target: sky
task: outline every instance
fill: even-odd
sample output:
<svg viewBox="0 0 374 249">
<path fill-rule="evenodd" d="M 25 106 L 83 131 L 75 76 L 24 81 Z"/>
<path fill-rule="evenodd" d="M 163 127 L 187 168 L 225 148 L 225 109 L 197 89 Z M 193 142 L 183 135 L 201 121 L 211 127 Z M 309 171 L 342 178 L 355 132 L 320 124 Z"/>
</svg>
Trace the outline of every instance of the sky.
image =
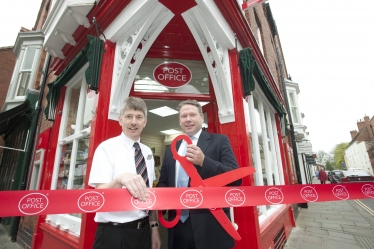
<svg viewBox="0 0 374 249">
<path fill-rule="evenodd" d="M 34 27 L 35 23 L 42 0 L 0 0 L 0 5 L 2 10 L 0 17 L 0 29 L 1 33 L 0 40 L 0 47 L 9 46 L 13 46 L 16 40 L 18 32 L 20 31 L 21 26 L 22 26 L 30 30 Z"/>
<path fill-rule="evenodd" d="M 305 115 L 303 122 L 309 133 L 309 138 L 315 152 L 322 150 L 329 152 L 339 143 L 351 141 L 350 131 L 357 129 L 357 121 L 361 119 L 366 115 L 371 118 L 374 114 L 374 81 L 373 77 L 374 57 L 373 41 L 374 37 L 374 1 L 370 0 L 353 1 L 347 0 L 270 0 L 269 2 L 278 30 L 288 73 L 292 76 L 292 81 L 299 84 L 300 92 L 298 97 L 300 109 Z"/>
<path fill-rule="evenodd" d="M 287 69 L 293 81 L 299 84 L 300 92 L 298 97 L 300 110 L 306 115 L 303 121 L 309 133 L 309 139 L 315 152 L 322 150 L 329 153 L 338 143 L 351 141 L 350 131 L 357 129 L 357 121 L 361 119 L 366 115 L 371 118 L 374 114 L 374 78 L 373 80 L 374 54 L 373 42 L 374 38 L 374 1 L 370 0 L 353 1 L 349 0 L 269 0 L 270 6 L 277 25 Z M 13 46 L 21 26 L 31 29 L 34 25 L 42 0 L 0 0 L 0 5 L 3 10 L 0 16 L 0 30 L 1 34 L 0 47 L 7 46 Z"/>
</svg>

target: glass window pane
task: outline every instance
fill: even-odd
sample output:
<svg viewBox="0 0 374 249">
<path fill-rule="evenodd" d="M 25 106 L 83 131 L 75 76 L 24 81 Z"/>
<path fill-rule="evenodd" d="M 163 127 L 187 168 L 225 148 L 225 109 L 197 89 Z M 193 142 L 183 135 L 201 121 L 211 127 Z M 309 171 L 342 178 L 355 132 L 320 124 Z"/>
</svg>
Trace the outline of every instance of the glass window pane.
<svg viewBox="0 0 374 249">
<path fill-rule="evenodd" d="M 87 89 L 86 99 L 85 97 L 84 102 L 85 100 L 84 104 L 82 126 L 84 127 L 80 127 L 80 130 L 85 129 L 91 126 L 92 119 L 95 99 L 97 95 L 96 95 L 95 91 L 94 91 Z M 81 101 L 83 101 L 82 99 Z"/>
<path fill-rule="evenodd" d="M 26 95 L 26 91 L 28 87 L 28 81 L 29 83 L 31 73 L 29 72 L 21 72 L 19 76 L 19 85 L 18 90 L 16 96 L 24 96 Z"/>
<path fill-rule="evenodd" d="M 37 47 L 28 47 L 26 51 L 26 52 L 22 68 L 22 70 L 31 70 L 32 68 L 33 61 L 35 56 L 36 48 Z"/>
<path fill-rule="evenodd" d="M 72 143 L 70 143 L 62 146 L 61 157 L 58 175 L 57 185 L 56 189 L 59 190 L 63 189 L 67 189 L 68 180 L 69 174 L 71 157 L 72 149 Z"/>
<path fill-rule="evenodd" d="M 208 71 L 206 67 L 205 62 L 201 60 L 183 60 L 179 59 L 175 61 L 183 64 L 189 68 L 192 74 L 192 78 L 190 82 L 182 87 L 176 88 L 170 88 L 162 85 L 155 81 L 153 76 L 153 72 L 156 67 L 167 60 L 160 58 L 145 58 L 139 70 L 135 80 L 134 89 L 137 92 L 153 92 L 176 93 L 182 93 L 205 94 L 209 94 L 209 80 Z"/>
<path fill-rule="evenodd" d="M 294 92 L 291 92 L 290 95 L 290 102 L 292 106 L 296 106 L 296 104 Z"/>
<path fill-rule="evenodd" d="M 73 189 L 84 189 L 85 185 L 86 173 L 87 161 L 88 153 L 88 149 L 90 136 L 86 136 L 88 137 L 80 138 L 78 141 L 78 147 L 77 156 L 74 168 L 74 174 Z"/>
<path fill-rule="evenodd" d="M 80 88 L 81 84 L 77 84 L 77 87 L 75 87 L 71 89 L 71 95 L 69 101 L 68 113 L 66 126 L 65 127 L 64 137 L 66 137 L 74 134 L 76 129 L 77 114 L 78 108 L 79 99 L 80 93 Z"/>
<path fill-rule="evenodd" d="M 294 123 L 299 123 L 298 118 L 297 111 L 297 107 L 292 107 L 292 111 L 291 109 L 292 113 L 292 118 Z"/>
</svg>

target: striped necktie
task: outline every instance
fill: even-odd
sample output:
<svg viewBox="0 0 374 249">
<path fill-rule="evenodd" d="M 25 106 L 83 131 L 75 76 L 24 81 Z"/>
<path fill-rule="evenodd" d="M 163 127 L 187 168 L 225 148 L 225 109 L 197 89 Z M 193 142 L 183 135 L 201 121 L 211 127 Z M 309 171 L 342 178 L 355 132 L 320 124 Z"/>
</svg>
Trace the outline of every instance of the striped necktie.
<svg viewBox="0 0 374 249">
<path fill-rule="evenodd" d="M 147 170 L 143 154 L 142 153 L 138 142 L 135 142 L 133 146 L 134 146 L 135 150 L 135 165 L 137 173 L 137 174 L 141 175 L 145 182 L 147 187 L 149 187 L 149 182 Z"/>
</svg>

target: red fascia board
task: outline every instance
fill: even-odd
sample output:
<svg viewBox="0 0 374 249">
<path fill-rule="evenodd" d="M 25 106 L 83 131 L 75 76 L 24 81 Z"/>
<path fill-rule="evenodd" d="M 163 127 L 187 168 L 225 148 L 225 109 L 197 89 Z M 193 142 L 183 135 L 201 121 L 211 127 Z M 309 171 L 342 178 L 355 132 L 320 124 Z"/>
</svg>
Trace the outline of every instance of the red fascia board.
<svg viewBox="0 0 374 249">
<path fill-rule="evenodd" d="M 284 103 L 283 97 L 278 89 L 270 71 L 264 58 L 257 44 L 257 42 L 250 29 L 247 21 L 243 15 L 241 10 L 236 0 L 214 0 L 214 1 L 229 25 L 236 35 L 240 43 L 244 47 L 248 47 L 252 48 L 252 51 L 256 60 L 260 66 L 272 88 L 280 103 Z"/>
<path fill-rule="evenodd" d="M 119 14 L 130 2 L 130 0 L 123 0 L 119 1 L 115 0 L 101 0 L 99 4 L 93 7 L 87 17 L 92 25 L 88 28 L 81 26 L 78 27 L 73 34 L 74 40 L 76 41 L 76 45 L 74 46 L 67 44 L 63 47 L 62 52 L 66 57 L 63 59 L 56 58 L 52 63 L 51 67 L 58 76 L 62 71 L 73 59 L 84 47 L 88 42 L 87 35 L 91 35 L 96 36 L 96 29 L 94 24 L 92 24 L 93 17 L 95 17 L 97 22 L 104 31 Z"/>
<path fill-rule="evenodd" d="M 261 4 L 265 1 L 263 0 L 250 0 L 252 1 L 248 1 L 242 4 L 242 9 L 244 10 L 257 6 L 259 4 Z"/>
</svg>

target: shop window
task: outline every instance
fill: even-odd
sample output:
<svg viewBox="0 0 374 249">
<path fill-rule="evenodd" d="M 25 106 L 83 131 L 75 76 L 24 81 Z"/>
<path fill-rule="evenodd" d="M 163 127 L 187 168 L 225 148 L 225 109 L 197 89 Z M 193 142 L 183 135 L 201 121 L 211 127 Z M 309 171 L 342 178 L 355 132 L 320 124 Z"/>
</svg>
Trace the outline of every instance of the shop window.
<svg viewBox="0 0 374 249">
<path fill-rule="evenodd" d="M 255 184 L 258 186 L 266 186 L 279 185 L 282 183 L 283 173 L 279 150 L 279 146 L 276 146 L 278 142 L 276 134 L 277 132 L 275 122 L 275 112 L 264 96 L 259 93 L 253 92 L 253 94 L 248 97 L 248 107 L 243 109 L 248 113 L 250 123 L 250 129 L 249 131 L 253 162 L 256 169 L 255 176 Z M 259 220 L 261 222 L 271 215 L 280 205 L 266 205 L 262 206 L 258 206 Z"/>
<path fill-rule="evenodd" d="M 181 60 L 181 59 L 170 61 L 180 63 L 187 67 L 191 72 L 191 79 L 189 83 L 179 87 L 169 87 L 161 84 L 157 82 L 153 75 L 154 69 L 158 66 L 168 60 L 159 58 L 158 58 L 145 58 L 140 67 L 137 74 L 135 79 L 134 90 L 136 92 L 149 92 L 172 93 L 177 93 L 200 94 L 209 94 L 209 77 L 207 68 L 204 61 L 200 60 Z M 183 70 L 182 73 L 164 73 L 169 75 L 164 77 L 179 77 L 183 76 Z"/>
<path fill-rule="evenodd" d="M 90 132 L 92 118 L 94 105 L 94 100 L 96 95 L 89 90 L 82 72 L 81 77 L 74 77 L 72 81 L 68 83 L 64 103 L 61 121 L 58 144 L 56 152 L 55 162 L 51 189 L 63 190 L 64 189 L 84 189 L 85 185 L 87 161 Z M 67 231 L 74 235 L 79 236 L 80 232 L 81 214 L 59 214 L 57 215 L 48 215 L 46 220 L 52 225 L 56 226 L 65 231 Z"/>
</svg>

